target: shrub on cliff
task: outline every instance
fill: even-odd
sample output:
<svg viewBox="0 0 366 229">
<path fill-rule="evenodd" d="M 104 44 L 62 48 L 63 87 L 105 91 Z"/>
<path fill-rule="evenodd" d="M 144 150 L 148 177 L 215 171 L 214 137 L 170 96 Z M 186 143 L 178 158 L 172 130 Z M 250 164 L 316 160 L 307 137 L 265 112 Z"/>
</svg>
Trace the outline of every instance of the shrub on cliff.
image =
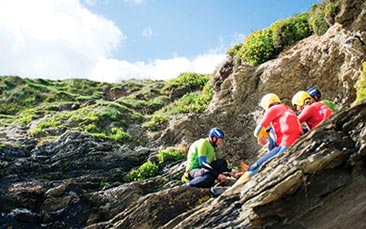
<svg viewBox="0 0 366 229">
<path fill-rule="evenodd" d="M 239 44 L 229 49 L 227 53 L 230 55 L 235 55 L 240 56 L 243 60 L 248 62 L 253 65 L 258 65 L 268 60 L 276 58 L 279 53 L 288 46 L 294 44 L 294 43 L 311 35 L 312 31 L 310 26 L 308 22 L 308 13 L 297 14 L 293 17 L 278 21 L 272 24 L 269 28 L 261 30 L 256 31 L 250 34 L 244 41 L 242 45 Z"/>
<path fill-rule="evenodd" d="M 340 10 L 340 5 L 339 0 L 326 0 L 325 2 L 312 5 L 310 13 L 302 13 L 286 19 L 280 20 L 274 23 L 268 28 L 256 31 L 252 33 L 245 39 L 243 43 L 236 44 L 227 51 L 227 54 L 233 56 L 237 56 L 253 65 L 258 65 L 276 57 L 282 51 L 288 46 L 313 34 L 321 35 L 325 33 L 330 26 L 330 25 L 334 24 L 335 17 Z"/>
<path fill-rule="evenodd" d="M 339 0 L 327 0 L 321 3 L 312 5 L 310 10 L 309 17 L 309 22 L 315 34 L 319 35 L 323 35 L 328 29 L 331 25 L 333 25 L 335 20 L 335 16 L 337 15 L 340 10 L 340 5 Z"/>
<path fill-rule="evenodd" d="M 239 54 L 243 60 L 245 60 L 254 65 L 260 64 L 268 60 L 276 57 L 277 51 L 273 43 L 273 31 L 269 29 L 263 29 L 265 30 L 260 30 L 252 33 L 246 38 L 240 50 L 239 49 Z"/>
<path fill-rule="evenodd" d="M 303 39 L 311 35 L 312 31 L 310 26 L 308 22 L 308 18 L 309 14 L 307 13 L 303 13 L 297 15 L 293 17 L 278 21 L 272 24 L 270 28 L 273 32 L 273 42 L 275 47 L 281 50 L 287 46 L 291 45 L 298 41 Z"/>
<path fill-rule="evenodd" d="M 151 160 L 146 161 L 146 162 L 136 169 L 131 170 L 127 175 L 122 178 L 123 182 L 139 181 L 152 177 L 157 176 L 162 168 L 169 163 L 170 163 L 183 160 L 185 157 L 185 155 L 183 151 L 174 149 L 164 149 L 166 150 L 159 151 L 157 155 Z"/>
<path fill-rule="evenodd" d="M 363 65 L 363 71 L 358 80 L 355 86 L 355 87 L 357 91 L 356 104 L 358 104 L 365 100 L 366 98 L 366 62 L 364 62 Z"/>
</svg>

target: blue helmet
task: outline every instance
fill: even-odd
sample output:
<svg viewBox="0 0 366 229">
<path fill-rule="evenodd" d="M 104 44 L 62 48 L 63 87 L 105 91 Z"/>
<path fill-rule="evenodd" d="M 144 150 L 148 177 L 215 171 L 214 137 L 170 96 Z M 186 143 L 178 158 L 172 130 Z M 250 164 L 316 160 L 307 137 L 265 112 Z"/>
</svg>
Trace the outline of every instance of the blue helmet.
<svg viewBox="0 0 366 229">
<path fill-rule="evenodd" d="M 318 100 L 319 99 L 321 98 L 321 94 L 319 90 L 315 88 L 309 88 L 309 90 L 308 88 L 306 92 L 312 97 L 317 96 L 318 96 Z"/>
<path fill-rule="evenodd" d="M 215 137 L 219 139 L 224 139 L 224 132 L 220 129 L 216 127 L 214 129 L 213 127 L 210 131 L 208 136 L 211 137 Z"/>
</svg>

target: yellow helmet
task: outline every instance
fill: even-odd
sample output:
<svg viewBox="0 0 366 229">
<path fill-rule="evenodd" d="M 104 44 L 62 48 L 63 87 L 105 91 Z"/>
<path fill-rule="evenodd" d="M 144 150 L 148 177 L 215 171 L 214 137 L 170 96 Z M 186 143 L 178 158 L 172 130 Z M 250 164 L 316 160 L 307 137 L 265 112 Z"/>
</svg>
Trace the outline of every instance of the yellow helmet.
<svg viewBox="0 0 366 229">
<path fill-rule="evenodd" d="M 270 106 L 271 104 L 276 103 L 281 103 L 280 99 L 277 95 L 273 93 L 268 93 L 270 94 L 266 94 L 261 100 L 260 106 L 261 105 L 266 111 Z"/>
<path fill-rule="evenodd" d="M 293 96 L 292 101 L 293 106 L 304 106 L 306 101 L 306 100 L 310 99 L 311 101 L 311 97 L 307 92 L 303 91 L 300 91 L 298 92 Z"/>
</svg>

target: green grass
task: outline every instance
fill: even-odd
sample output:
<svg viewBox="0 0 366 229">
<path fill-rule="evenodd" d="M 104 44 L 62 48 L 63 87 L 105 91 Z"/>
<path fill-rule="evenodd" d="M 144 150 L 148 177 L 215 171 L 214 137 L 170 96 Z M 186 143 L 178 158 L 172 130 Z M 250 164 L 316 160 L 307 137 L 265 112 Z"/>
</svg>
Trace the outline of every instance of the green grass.
<svg viewBox="0 0 366 229">
<path fill-rule="evenodd" d="M 157 130 L 164 126 L 165 123 L 173 116 L 178 114 L 195 113 L 202 113 L 207 107 L 212 98 L 212 90 L 208 81 L 201 91 L 192 92 L 188 93 L 181 97 L 177 100 L 163 107 L 154 113 L 149 121 L 145 122 L 143 125 L 153 130 Z"/>
<path fill-rule="evenodd" d="M 125 182 L 138 181 L 144 180 L 148 178 L 157 176 L 161 172 L 162 168 L 170 163 L 172 163 L 183 160 L 185 156 L 184 152 L 180 150 L 170 149 L 164 149 L 166 150 L 159 151 L 157 155 L 151 160 L 147 161 L 137 168 L 132 170 L 126 175 L 121 179 Z M 155 161 L 157 162 L 153 162 L 153 160 Z"/>
<path fill-rule="evenodd" d="M 191 73 L 183 73 L 178 78 L 167 81 L 138 80 L 124 81 L 117 84 L 103 83 L 82 79 L 58 80 L 32 79 L 9 76 L 0 76 L 0 125 L 21 125 L 26 128 L 32 124 L 28 132 L 31 136 L 37 137 L 41 143 L 46 139 L 53 139 L 67 130 L 78 130 L 102 139 L 107 139 L 118 143 L 130 142 L 136 139 L 136 144 L 146 144 L 147 140 L 143 133 L 138 136 L 131 136 L 127 133 L 129 128 L 133 126 L 140 126 L 147 120 L 153 120 L 154 124 L 166 122 L 157 115 L 152 118 L 149 116 L 160 110 L 170 110 L 169 116 L 184 112 L 202 112 L 202 103 L 208 103 L 211 98 L 206 96 L 210 90 L 203 90 L 204 85 L 208 84 L 209 79 L 207 75 Z M 170 94 L 171 90 L 183 92 L 187 95 Z M 178 105 L 186 110 L 176 109 Z"/>
<path fill-rule="evenodd" d="M 162 89 L 165 93 L 170 94 L 174 92 L 190 90 L 189 91 L 201 90 L 208 81 L 209 80 L 208 75 L 188 72 L 189 73 L 183 73 L 181 74 L 176 78 L 167 81 Z"/>
<path fill-rule="evenodd" d="M 49 131 L 55 128 L 61 129 L 62 128 L 77 130 L 94 135 L 94 136 L 105 139 L 109 139 L 117 142 L 122 141 L 128 141 L 131 137 L 123 130 L 132 122 L 140 121 L 144 118 L 139 114 L 128 108 L 115 102 L 105 101 L 100 101 L 95 104 L 76 110 L 57 112 L 49 117 L 42 120 L 28 132 L 36 137 L 49 135 L 52 131 Z"/>
</svg>

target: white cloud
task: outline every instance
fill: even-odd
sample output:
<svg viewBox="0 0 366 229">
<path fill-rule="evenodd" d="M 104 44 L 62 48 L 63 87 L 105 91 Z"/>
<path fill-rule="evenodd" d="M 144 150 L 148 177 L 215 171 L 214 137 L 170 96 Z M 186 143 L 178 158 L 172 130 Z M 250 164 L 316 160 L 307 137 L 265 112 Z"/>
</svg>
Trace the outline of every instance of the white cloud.
<svg viewBox="0 0 366 229">
<path fill-rule="evenodd" d="M 90 79 L 93 80 L 107 82 L 119 82 L 126 79 L 143 79 L 166 80 L 177 77 L 181 73 L 185 72 L 208 73 L 213 73 L 218 66 L 225 60 L 225 54 L 203 54 L 191 59 L 177 56 L 170 59 L 158 59 L 148 63 L 142 62 L 129 63 L 129 62 L 113 59 L 102 59 L 96 67 L 92 70 Z"/>
<path fill-rule="evenodd" d="M 147 26 L 149 27 L 145 27 L 142 33 L 143 36 L 150 39 L 152 37 L 153 33 L 152 29 L 150 28 L 152 27 Z"/>
<path fill-rule="evenodd" d="M 107 82 L 117 82 L 127 79 L 171 79 L 183 72 L 212 73 L 215 69 L 225 58 L 225 53 L 218 50 L 212 50 L 205 54 L 199 55 L 190 59 L 185 57 L 175 56 L 170 59 L 159 59 L 148 62 L 138 62 L 130 63 L 124 60 L 111 59 L 111 52 L 123 42 L 126 38 L 114 23 L 98 15 L 94 14 L 81 5 L 79 0 L 34 0 L 30 1 L 18 0 L 0 0 L 0 75 L 17 75 L 22 77 L 56 79 L 63 79 L 75 77 Z M 146 35 L 153 33 L 147 31 Z"/>
<path fill-rule="evenodd" d="M 98 15 L 93 14 L 81 5 L 78 0 L 69 0 L 65 1 L 53 0 L 35 0 L 31 1 L 14 0 L 0 1 L 0 48 L 1 52 L 0 59 L 0 75 L 19 75 L 25 77 L 59 78 L 84 76 L 89 73 L 91 66 L 95 66 L 101 57 L 108 57 L 113 49 L 118 46 L 125 37 L 122 33 L 113 23 Z"/>
</svg>

